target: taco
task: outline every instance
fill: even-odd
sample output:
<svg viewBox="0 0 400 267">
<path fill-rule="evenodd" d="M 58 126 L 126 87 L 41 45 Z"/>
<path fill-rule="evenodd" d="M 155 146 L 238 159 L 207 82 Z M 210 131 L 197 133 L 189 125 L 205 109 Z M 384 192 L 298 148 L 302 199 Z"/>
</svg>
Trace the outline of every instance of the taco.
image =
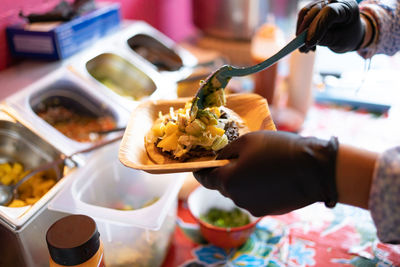
<svg viewBox="0 0 400 267">
<path fill-rule="evenodd" d="M 197 111 L 195 119 L 189 114 L 192 103 L 192 100 L 186 103 L 185 107 L 175 110 L 171 107 L 169 113 L 164 115 L 160 113 L 153 126 L 145 137 L 145 145 L 147 153 L 150 159 L 156 163 L 161 164 L 182 162 L 211 160 L 215 159 L 219 151 L 229 143 L 245 133 L 249 131 L 240 116 L 230 109 L 223 106 L 217 107 L 210 107 Z"/>
</svg>

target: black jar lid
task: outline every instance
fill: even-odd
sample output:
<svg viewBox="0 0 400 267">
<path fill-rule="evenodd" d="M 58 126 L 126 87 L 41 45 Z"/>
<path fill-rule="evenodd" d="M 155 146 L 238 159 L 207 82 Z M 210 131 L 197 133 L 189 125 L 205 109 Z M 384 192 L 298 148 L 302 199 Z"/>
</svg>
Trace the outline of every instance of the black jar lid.
<svg viewBox="0 0 400 267">
<path fill-rule="evenodd" d="M 71 266 L 81 264 L 85 262 L 95 255 L 100 246 L 99 232 L 98 232 L 95 221 L 91 218 L 85 215 L 69 215 L 55 222 L 48 230 L 46 236 L 46 240 L 51 258 L 56 264 L 67 266 Z"/>
</svg>

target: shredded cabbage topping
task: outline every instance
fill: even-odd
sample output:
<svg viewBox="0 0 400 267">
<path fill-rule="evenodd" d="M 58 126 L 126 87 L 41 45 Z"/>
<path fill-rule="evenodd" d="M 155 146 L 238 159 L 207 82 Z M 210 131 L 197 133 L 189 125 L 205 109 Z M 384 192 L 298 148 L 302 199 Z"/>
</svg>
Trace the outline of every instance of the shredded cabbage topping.
<svg viewBox="0 0 400 267">
<path fill-rule="evenodd" d="M 197 113 L 195 119 L 190 117 L 190 109 L 192 104 L 191 100 L 185 104 L 185 107 L 175 110 L 171 107 L 168 113 L 163 115 L 160 111 L 158 119 L 155 122 L 151 130 L 151 142 L 155 143 L 163 152 L 167 151 L 173 154 L 174 157 L 179 158 L 192 149 L 198 146 L 207 150 L 217 151 L 228 145 L 228 138 L 224 131 L 225 125 L 228 121 L 226 118 L 221 118 L 221 112 L 219 107 L 211 107 L 200 110 Z"/>
</svg>

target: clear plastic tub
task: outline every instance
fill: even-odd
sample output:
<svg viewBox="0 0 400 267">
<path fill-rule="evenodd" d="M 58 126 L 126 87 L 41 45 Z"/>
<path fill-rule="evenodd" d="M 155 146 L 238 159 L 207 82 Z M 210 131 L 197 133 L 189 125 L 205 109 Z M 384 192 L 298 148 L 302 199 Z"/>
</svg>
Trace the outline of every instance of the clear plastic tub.
<svg viewBox="0 0 400 267">
<path fill-rule="evenodd" d="M 171 236 L 175 228 L 175 223 L 177 207 L 177 196 L 184 179 L 185 174 L 153 175 L 125 167 L 118 160 L 118 155 L 119 144 L 117 143 L 98 151 L 92 155 L 84 168 L 79 169 L 69 177 L 69 181 L 64 188 L 49 205 L 49 209 L 74 214 L 85 214 L 95 219 L 105 247 L 105 258 L 107 266 L 158 266 L 162 264 L 169 245 Z M 146 203 L 153 203 L 146 207 Z"/>
</svg>

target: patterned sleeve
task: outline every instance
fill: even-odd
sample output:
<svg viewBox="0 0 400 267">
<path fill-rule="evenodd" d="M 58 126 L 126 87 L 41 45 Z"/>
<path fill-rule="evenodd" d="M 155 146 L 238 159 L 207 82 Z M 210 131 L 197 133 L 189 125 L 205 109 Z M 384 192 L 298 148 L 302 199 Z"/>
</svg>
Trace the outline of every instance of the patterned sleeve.
<svg viewBox="0 0 400 267">
<path fill-rule="evenodd" d="M 360 49 L 358 52 L 363 58 L 369 58 L 376 54 L 385 54 L 391 56 L 400 50 L 400 1 L 396 0 L 364 0 L 359 4 L 360 11 L 372 18 L 376 28 L 378 29 L 376 37 L 373 43 L 368 47 L 364 49 Z"/>
<path fill-rule="evenodd" d="M 396 148 L 385 151 L 380 157 L 375 168 L 374 177 L 372 183 L 369 201 L 369 208 L 373 219 L 377 229 L 377 235 L 381 241 L 387 243 L 400 244 L 400 147 L 396 147 Z"/>
</svg>

